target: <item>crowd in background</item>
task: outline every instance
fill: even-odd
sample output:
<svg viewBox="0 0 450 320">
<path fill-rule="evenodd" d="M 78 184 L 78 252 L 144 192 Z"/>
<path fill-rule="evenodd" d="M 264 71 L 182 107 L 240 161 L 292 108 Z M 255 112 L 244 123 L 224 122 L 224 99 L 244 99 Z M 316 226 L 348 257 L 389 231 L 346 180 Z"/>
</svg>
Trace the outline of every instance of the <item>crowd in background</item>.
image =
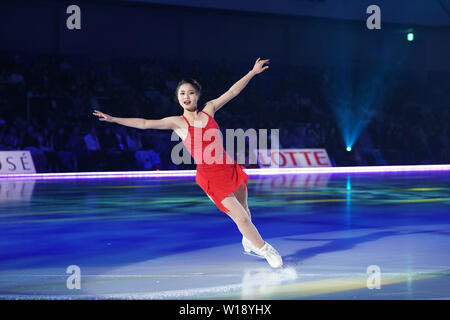
<svg viewBox="0 0 450 320">
<path fill-rule="evenodd" d="M 182 114 L 182 108 L 174 99 L 175 86 L 183 78 L 194 78 L 202 84 L 203 90 L 199 105 L 222 94 L 254 66 L 233 64 L 223 59 L 214 64 L 191 61 L 186 62 L 131 58 L 98 60 L 86 57 L 30 56 L 15 54 L 0 54 L 0 150 L 30 150 L 38 172 L 53 172 L 109 170 L 193 169 L 195 164 L 174 164 L 171 160 L 171 149 L 179 141 L 171 141 L 172 132 L 161 130 L 141 130 L 99 121 L 91 112 L 96 109 L 115 116 L 153 119 Z M 215 118 L 223 132 L 228 128 L 280 129 L 280 148 L 325 148 L 334 166 L 357 165 L 416 164 L 449 163 L 449 125 L 450 89 L 448 78 L 439 78 L 439 74 L 430 75 L 423 81 L 410 81 L 407 74 L 400 74 L 384 86 L 380 85 L 385 80 L 356 81 L 350 89 L 343 86 L 341 69 L 281 66 L 258 75 L 238 96 L 216 113 Z M 366 70 L 351 70 L 355 80 L 364 77 Z M 249 163 L 248 149 L 244 166 L 255 167 Z M 374 87 L 384 89 L 373 92 Z M 350 144 L 352 152 L 345 150 Z"/>
</svg>

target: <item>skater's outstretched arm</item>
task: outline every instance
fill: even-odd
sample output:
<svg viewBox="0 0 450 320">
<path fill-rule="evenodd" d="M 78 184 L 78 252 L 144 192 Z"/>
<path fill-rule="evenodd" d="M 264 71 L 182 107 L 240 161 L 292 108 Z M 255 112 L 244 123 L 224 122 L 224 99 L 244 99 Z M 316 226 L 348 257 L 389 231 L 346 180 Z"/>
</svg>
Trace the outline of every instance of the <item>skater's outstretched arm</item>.
<svg viewBox="0 0 450 320">
<path fill-rule="evenodd" d="M 155 129 L 168 130 L 176 128 L 175 123 L 176 116 L 172 116 L 157 120 L 149 120 L 141 118 L 124 118 L 114 117 L 94 109 L 93 115 L 98 116 L 100 121 L 105 121 L 109 122 L 116 123 L 126 126 L 141 129 Z"/>
<path fill-rule="evenodd" d="M 238 81 L 227 91 L 219 97 L 215 99 L 211 100 L 207 102 L 204 108 L 205 112 L 206 112 L 212 115 L 221 108 L 228 102 L 235 97 L 245 88 L 248 83 L 253 77 L 255 75 L 260 73 L 270 67 L 268 66 L 264 66 L 265 63 L 269 64 L 270 59 L 262 60 L 258 58 L 255 63 L 254 68 L 250 71 L 243 77 Z"/>
</svg>

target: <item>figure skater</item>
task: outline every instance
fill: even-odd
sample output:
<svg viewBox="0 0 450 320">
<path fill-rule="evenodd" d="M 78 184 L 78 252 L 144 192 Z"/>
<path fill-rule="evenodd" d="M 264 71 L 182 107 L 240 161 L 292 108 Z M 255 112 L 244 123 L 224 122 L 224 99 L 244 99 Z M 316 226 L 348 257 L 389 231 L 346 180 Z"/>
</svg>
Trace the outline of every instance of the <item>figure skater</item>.
<svg viewBox="0 0 450 320">
<path fill-rule="evenodd" d="M 172 130 L 179 136 L 196 163 L 196 176 L 195 181 L 222 212 L 227 213 L 236 224 L 243 236 L 242 244 L 246 253 L 258 255 L 265 258 L 272 268 L 279 268 L 284 264 L 278 252 L 268 243 L 263 240 L 253 223 L 247 201 L 247 192 L 248 176 L 242 169 L 223 149 L 223 142 L 220 138 L 207 141 L 203 134 L 210 129 L 220 131 L 219 127 L 214 118 L 214 114 L 228 102 L 242 91 L 253 77 L 267 69 L 270 59 L 264 60 L 258 58 L 255 63 L 253 69 L 238 81 L 227 91 L 219 97 L 205 103 L 203 110 L 199 111 L 197 106 L 201 93 L 201 86 L 195 79 L 184 79 L 179 82 L 175 91 L 175 99 L 184 110 L 183 116 L 171 116 L 156 120 L 151 120 L 139 118 L 117 118 L 94 109 L 93 115 L 98 116 L 99 120 L 116 123 L 130 127 L 142 129 L 149 129 Z M 215 151 L 219 150 L 219 158 L 223 156 L 222 161 L 216 161 L 211 164 L 206 159 L 202 160 L 207 146 L 211 150 L 211 143 Z M 199 138 L 202 143 L 195 143 Z"/>
</svg>

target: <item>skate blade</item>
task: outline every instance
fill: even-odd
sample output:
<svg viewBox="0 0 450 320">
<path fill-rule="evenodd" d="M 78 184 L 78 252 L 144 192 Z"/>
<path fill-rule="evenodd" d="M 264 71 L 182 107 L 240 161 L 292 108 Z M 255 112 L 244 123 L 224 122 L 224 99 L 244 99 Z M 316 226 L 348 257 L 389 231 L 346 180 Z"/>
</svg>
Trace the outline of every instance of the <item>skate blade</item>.
<svg viewBox="0 0 450 320">
<path fill-rule="evenodd" d="M 263 259 L 265 259 L 265 257 L 252 252 L 249 252 L 243 251 L 244 254 L 255 257 Z"/>
</svg>

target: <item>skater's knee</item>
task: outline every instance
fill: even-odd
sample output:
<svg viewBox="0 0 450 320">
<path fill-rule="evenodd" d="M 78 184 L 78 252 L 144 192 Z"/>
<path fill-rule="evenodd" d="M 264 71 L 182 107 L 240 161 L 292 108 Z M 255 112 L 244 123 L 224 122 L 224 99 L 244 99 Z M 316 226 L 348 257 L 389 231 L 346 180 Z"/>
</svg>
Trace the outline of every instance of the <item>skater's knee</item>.
<svg viewBox="0 0 450 320">
<path fill-rule="evenodd" d="M 224 199 L 222 203 L 229 211 L 229 215 L 237 225 L 243 225 L 251 223 L 248 207 L 246 205 L 245 207 L 240 204 L 235 197 L 230 197 L 225 199 Z"/>
<path fill-rule="evenodd" d="M 247 225 L 251 223 L 251 221 L 247 213 L 241 212 L 243 213 L 237 214 L 237 215 L 233 217 L 233 221 L 234 220 L 236 224 L 241 225 Z"/>
</svg>

